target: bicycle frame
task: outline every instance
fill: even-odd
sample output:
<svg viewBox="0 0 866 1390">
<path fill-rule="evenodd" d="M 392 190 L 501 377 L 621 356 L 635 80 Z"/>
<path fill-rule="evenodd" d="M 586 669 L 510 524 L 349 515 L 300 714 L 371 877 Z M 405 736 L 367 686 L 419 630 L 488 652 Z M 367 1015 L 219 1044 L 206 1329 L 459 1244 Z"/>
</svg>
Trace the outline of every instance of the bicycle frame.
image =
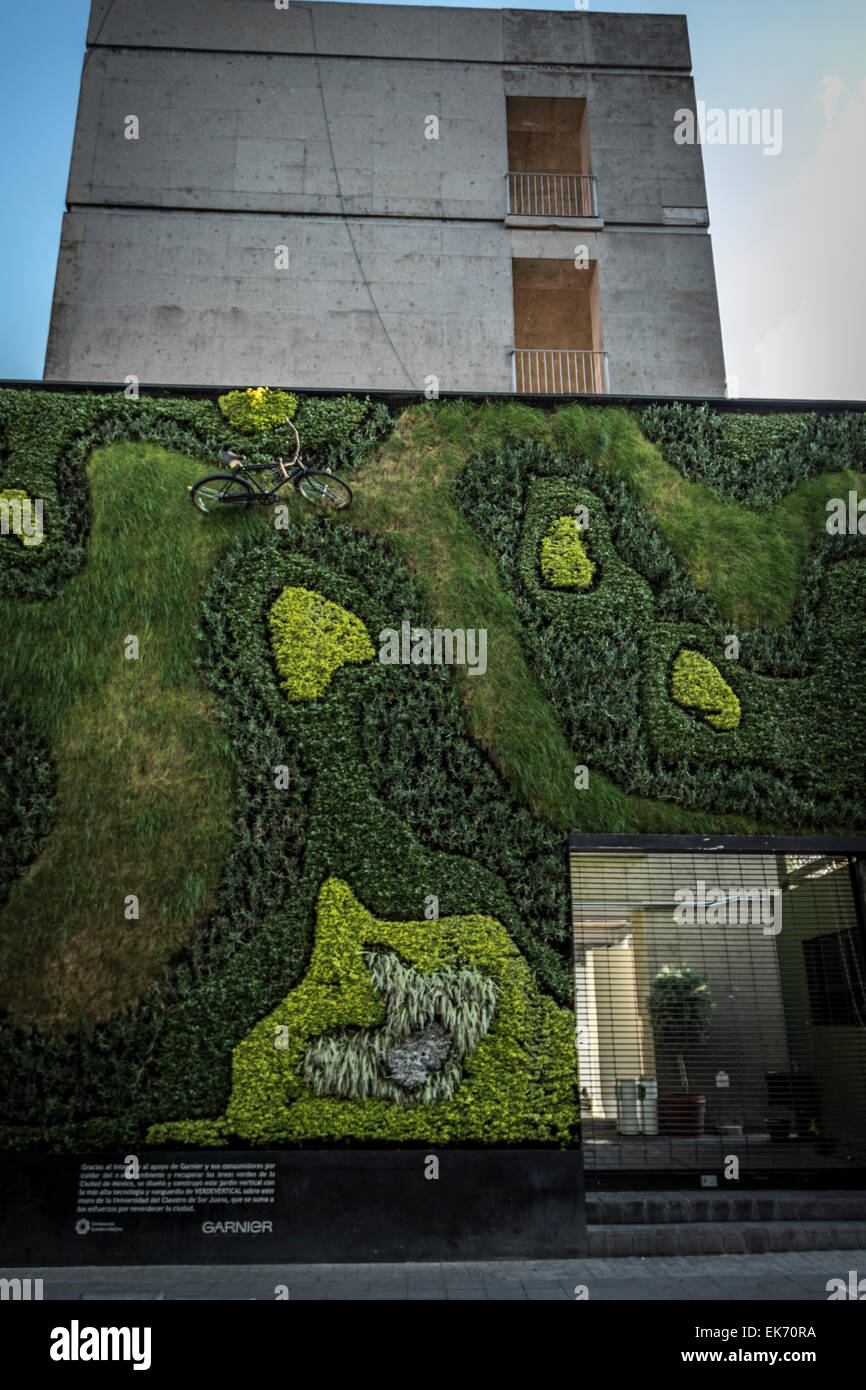
<svg viewBox="0 0 866 1390">
<path fill-rule="evenodd" d="M 308 471 L 300 455 L 300 440 L 298 432 L 291 420 L 286 419 L 284 423 L 290 427 L 296 438 L 296 449 L 294 457 L 288 463 L 280 456 L 276 456 L 275 461 L 284 478 L 275 488 L 265 489 L 259 483 L 253 474 L 272 468 L 272 464 L 247 465 L 245 459 L 239 459 L 235 465 L 229 465 L 240 471 L 258 494 L 257 500 L 268 501 L 276 498 L 286 485 L 294 483 L 296 479 Z"/>
<path fill-rule="evenodd" d="M 267 501 L 276 498 L 285 487 L 295 481 L 297 477 L 301 476 L 308 470 L 303 466 L 293 466 L 291 473 L 286 473 L 282 481 L 275 487 L 269 489 L 263 488 L 254 475 L 256 472 L 270 469 L 271 465 L 253 465 L 251 469 L 243 463 L 239 463 L 236 471 L 242 473 L 258 495 L 256 500 Z"/>
</svg>

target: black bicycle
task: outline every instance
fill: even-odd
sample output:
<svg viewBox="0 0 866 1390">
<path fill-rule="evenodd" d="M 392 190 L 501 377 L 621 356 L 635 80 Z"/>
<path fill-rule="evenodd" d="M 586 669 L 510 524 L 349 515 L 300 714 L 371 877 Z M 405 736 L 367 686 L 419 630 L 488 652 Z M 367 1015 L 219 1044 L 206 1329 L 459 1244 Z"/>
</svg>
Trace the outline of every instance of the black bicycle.
<svg viewBox="0 0 866 1390">
<path fill-rule="evenodd" d="M 187 488 L 195 505 L 202 513 L 211 513 L 228 506 L 247 506 L 253 504 L 272 504 L 278 501 L 280 493 L 290 482 L 305 500 L 315 505 L 335 509 L 344 509 L 350 505 L 353 494 L 347 483 L 327 469 L 315 470 L 307 468 L 300 455 L 300 438 L 292 422 L 288 420 L 284 423 L 291 428 L 296 440 L 295 456 L 290 461 L 278 456 L 270 462 L 255 464 L 247 462 L 246 457 L 227 450 L 222 451 L 221 462 L 234 472 L 213 474 L 202 477 Z M 271 487 L 263 487 L 254 473 L 270 473 Z"/>
</svg>

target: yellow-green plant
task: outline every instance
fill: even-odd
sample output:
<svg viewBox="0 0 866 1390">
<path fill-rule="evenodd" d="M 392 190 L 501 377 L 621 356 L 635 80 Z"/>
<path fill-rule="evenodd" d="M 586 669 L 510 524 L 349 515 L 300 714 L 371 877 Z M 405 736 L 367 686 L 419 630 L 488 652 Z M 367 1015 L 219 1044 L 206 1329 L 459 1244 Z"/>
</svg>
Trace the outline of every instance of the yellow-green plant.
<svg viewBox="0 0 866 1390">
<path fill-rule="evenodd" d="M 673 669 L 672 684 L 673 697 L 680 704 L 703 715 L 711 726 L 718 730 L 731 730 L 739 726 L 741 715 L 740 701 L 711 661 L 700 653 L 689 649 L 682 649 L 676 658 Z"/>
<path fill-rule="evenodd" d="M 560 588 L 587 588 L 591 583 L 596 567 L 588 555 L 573 517 L 563 516 L 554 521 L 541 542 L 541 573 L 550 585 Z"/>
<path fill-rule="evenodd" d="M 234 390 L 218 398 L 219 408 L 234 428 L 246 433 L 253 434 L 274 429 L 293 417 L 298 407 L 298 400 L 294 394 L 265 387 Z"/>
<path fill-rule="evenodd" d="M 271 609 L 269 619 L 272 643 L 279 671 L 283 677 L 281 684 L 294 701 L 318 698 L 325 693 L 336 670 L 348 663 L 363 663 L 376 655 L 365 626 L 357 616 L 314 591 L 296 587 L 289 587 L 283 590 Z"/>
<path fill-rule="evenodd" d="M 412 922 L 395 922 L 375 917 L 358 901 L 347 884 L 332 877 L 323 884 L 318 897 L 315 943 L 306 978 L 234 1048 L 231 1094 L 223 1117 L 156 1124 L 148 1132 L 149 1143 L 222 1144 L 233 1135 L 252 1143 L 334 1139 L 502 1143 L 528 1141 L 567 1144 L 578 1121 L 572 1014 L 542 993 L 502 924 L 487 916 L 471 915 Z M 449 998 L 453 1010 L 448 1020 L 457 1051 L 465 1047 L 460 1076 L 452 1094 L 419 1096 L 417 1103 L 402 1103 L 354 1084 L 350 1097 L 319 1093 L 306 1061 L 329 1035 L 389 1025 L 390 1004 L 408 1011 L 400 1026 L 409 1029 L 437 998 L 446 1011 Z M 412 1011 L 400 968 L 433 976 L 423 987 Z M 362 1079 L 363 1060 L 353 1054 L 348 1060 Z M 452 998 L 455 983 L 464 1007 Z M 400 957 L 383 966 L 383 955 Z M 330 1052 L 320 1058 L 329 1066 Z"/>
</svg>

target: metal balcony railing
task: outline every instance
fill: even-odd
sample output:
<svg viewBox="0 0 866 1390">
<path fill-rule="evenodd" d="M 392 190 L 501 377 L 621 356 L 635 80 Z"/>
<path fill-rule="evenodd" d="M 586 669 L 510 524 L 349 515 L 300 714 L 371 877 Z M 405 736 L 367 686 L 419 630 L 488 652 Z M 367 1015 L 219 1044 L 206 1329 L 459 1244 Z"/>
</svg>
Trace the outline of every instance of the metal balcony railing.
<svg viewBox="0 0 866 1390">
<path fill-rule="evenodd" d="M 608 394 L 610 390 L 607 350 L 513 348 L 511 352 L 512 360 L 512 383 L 514 392 L 526 394 Z"/>
<path fill-rule="evenodd" d="M 597 180 L 595 176 L 580 174 L 517 172 L 506 173 L 507 215 L 540 217 L 547 216 L 567 218 L 598 218 Z"/>
</svg>

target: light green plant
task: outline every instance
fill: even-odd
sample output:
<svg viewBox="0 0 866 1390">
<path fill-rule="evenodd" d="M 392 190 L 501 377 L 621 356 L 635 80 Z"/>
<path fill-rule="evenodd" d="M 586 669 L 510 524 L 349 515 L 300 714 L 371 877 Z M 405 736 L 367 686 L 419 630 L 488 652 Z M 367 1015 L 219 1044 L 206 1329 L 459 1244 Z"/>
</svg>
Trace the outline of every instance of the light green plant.
<svg viewBox="0 0 866 1390">
<path fill-rule="evenodd" d="M 541 542 L 541 554 L 540 563 L 542 575 L 548 583 L 557 588 L 587 588 L 591 583 L 596 567 L 587 553 L 574 517 L 563 516 L 554 521 Z"/>
<path fill-rule="evenodd" d="M 740 701 L 710 660 L 698 652 L 684 648 L 675 659 L 672 680 L 672 694 L 677 703 L 702 714 L 713 728 L 724 731 L 736 728 L 740 722 L 741 714 Z"/>
<path fill-rule="evenodd" d="M 572 1014 L 540 992 L 527 965 L 499 921 L 477 915 L 398 923 L 374 917 L 354 896 L 347 884 L 331 877 L 319 891 L 315 945 L 305 979 L 234 1048 L 231 1095 L 223 1117 L 153 1125 L 148 1131 L 149 1142 L 209 1144 L 234 1136 L 257 1145 L 314 1138 L 390 1141 L 568 1142 L 578 1121 Z M 406 1098 L 365 1094 L 350 1098 L 318 1093 L 304 1060 L 330 1036 L 388 1026 L 388 998 L 397 1002 L 396 1034 L 427 1017 L 434 1002 L 457 1047 L 465 1048 L 462 1073 L 451 1097 L 439 1097 L 433 1087 L 425 1104 L 406 1104 Z M 359 1050 L 351 1052 L 341 1082 L 360 1092 L 370 1079 L 370 1060 Z M 321 1065 L 336 1067 L 336 1053 L 326 1046 Z M 409 1002 L 417 974 L 425 976 L 415 1003 Z"/>
<path fill-rule="evenodd" d="M 272 643 L 278 667 L 283 678 L 282 687 L 294 701 L 318 698 L 325 693 L 336 670 L 348 663 L 362 663 L 374 657 L 375 652 L 365 626 L 358 617 L 320 594 L 303 588 L 290 587 L 283 590 L 270 611 L 269 620 Z"/>
</svg>

